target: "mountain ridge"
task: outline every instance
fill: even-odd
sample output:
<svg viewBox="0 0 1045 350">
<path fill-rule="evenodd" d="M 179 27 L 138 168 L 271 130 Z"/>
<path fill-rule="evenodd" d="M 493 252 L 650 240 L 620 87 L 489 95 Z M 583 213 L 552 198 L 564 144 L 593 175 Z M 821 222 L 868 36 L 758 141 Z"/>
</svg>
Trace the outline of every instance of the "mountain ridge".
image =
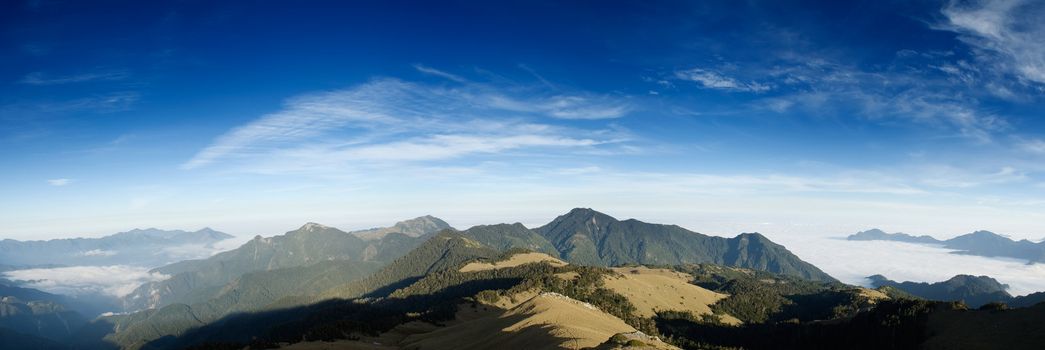
<svg viewBox="0 0 1045 350">
<path fill-rule="evenodd" d="M 847 236 L 847 240 L 854 241 L 868 241 L 875 240 L 894 241 L 923 244 L 938 244 L 946 248 L 956 250 L 956 254 L 974 255 L 988 257 L 1005 257 L 1025 260 L 1029 263 L 1045 263 L 1045 241 L 1036 243 L 1025 239 L 1016 241 L 1004 236 L 990 231 L 980 230 L 945 240 L 940 240 L 930 236 L 914 236 L 902 233 L 887 233 L 878 229 L 872 229 Z"/>
<path fill-rule="evenodd" d="M 709 236 L 688 230 L 677 225 L 651 224 L 634 219 L 618 220 L 606 214 L 587 208 L 576 208 L 565 214 L 557 217 L 551 222 L 534 230 L 550 241 L 567 261 L 584 265 L 611 266 L 633 263 L 638 264 L 671 265 L 691 263 L 712 263 L 777 272 L 815 280 L 836 281 L 818 268 L 802 260 L 780 245 L 757 233 L 745 233 L 732 238 Z"/>
<path fill-rule="evenodd" d="M 214 244 L 235 237 L 228 234 L 208 228 L 204 228 L 196 231 L 164 230 L 149 228 L 121 232 L 98 238 L 73 238 L 21 241 L 10 239 L 0 240 L 0 265 L 8 265 L 28 267 L 41 266 L 78 266 L 127 265 L 151 267 L 185 259 L 175 248 L 187 245 L 195 245 L 212 249 Z"/>
</svg>

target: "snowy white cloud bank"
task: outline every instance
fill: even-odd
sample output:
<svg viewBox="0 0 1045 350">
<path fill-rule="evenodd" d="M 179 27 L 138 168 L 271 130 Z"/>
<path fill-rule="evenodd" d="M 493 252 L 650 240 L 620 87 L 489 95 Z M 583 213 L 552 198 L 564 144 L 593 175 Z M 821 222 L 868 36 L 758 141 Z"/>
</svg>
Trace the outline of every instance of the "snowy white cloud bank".
<svg viewBox="0 0 1045 350">
<path fill-rule="evenodd" d="M 986 275 L 1010 286 L 1009 293 L 1015 295 L 1024 295 L 1045 290 L 1045 264 L 1027 264 L 1024 260 L 993 258 L 955 254 L 951 250 L 933 246 L 898 242 L 876 241 L 850 241 L 839 238 L 807 237 L 779 237 L 786 246 L 801 258 L 819 267 L 829 274 L 845 283 L 868 286 L 867 276 L 879 274 L 896 281 L 935 282 L 943 281 L 959 274 Z"/>
<path fill-rule="evenodd" d="M 142 283 L 163 280 L 170 276 L 157 273 L 151 273 L 148 268 L 119 265 L 111 266 L 80 266 L 53 268 L 43 268 L 9 271 L 3 273 L 3 277 L 17 281 L 23 281 L 27 287 L 34 288 L 57 294 L 76 295 L 99 294 L 121 297 L 131 292 Z"/>
</svg>

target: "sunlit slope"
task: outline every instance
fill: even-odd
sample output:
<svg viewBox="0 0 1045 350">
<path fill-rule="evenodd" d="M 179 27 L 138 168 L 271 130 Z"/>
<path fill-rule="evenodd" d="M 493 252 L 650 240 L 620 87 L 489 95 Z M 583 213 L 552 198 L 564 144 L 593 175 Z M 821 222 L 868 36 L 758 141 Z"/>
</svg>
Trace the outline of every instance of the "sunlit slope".
<svg viewBox="0 0 1045 350">
<path fill-rule="evenodd" d="M 639 266 L 635 267 L 622 267 L 613 269 L 619 276 L 608 275 L 603 277 L 605 287 L 627 298 L 636 308 L 636 315 L 643 317 L 654 317 L 657 311 L 686 311 L 698 316 L 712 313 L 710 306 L 729 295 L 714 292 L 690 283 L 693 277 L 687 274 L 667 269 L 657 269 Z M 737 318 L 726 315 L 722 319 L 725 323 L 736 324 L 741 322 Z"/>
<path fill-rule="evenodd" d="M 526 264 L 543 262 L 548 263 L 554 266 L 565 266 L 567 263 L 543 253 L 531 252 L 526 253 L 521 253 L 513 255 L 507 259 L 495 262 L 476 262 L 468 263 L 459 270 L 461 272 L 473 272 L 514 267 Z"/>
<path fill-rule="evenodd" d="M 551 349 L 578 349 L 598 346 L 617 334 L 635 332 L 635 329 L 614 316 L 607 314 L 588 304 L 555 293 L 543 293 L 497 316 L 480 318 L 431 332 L 407 337 L 401 344 L 403 349 Z"/>
</svg>

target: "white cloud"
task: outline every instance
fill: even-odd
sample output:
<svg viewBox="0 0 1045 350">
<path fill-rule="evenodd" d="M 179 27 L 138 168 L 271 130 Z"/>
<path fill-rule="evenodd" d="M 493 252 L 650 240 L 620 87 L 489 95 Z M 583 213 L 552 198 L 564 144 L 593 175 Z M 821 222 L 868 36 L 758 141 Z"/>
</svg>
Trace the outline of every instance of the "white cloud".
<svg viewBox="0 0 1045 350">
<path fill-rule="evenodd" d="M 95 249 L 94 250 L 90 250 L 82 252 L 76 255 L 80 256 L 97 257 L 113 256 L 119 253 L 118 252 L 109 250 Z"/>
<path fill-rule="evenodd" d="M 1018 148 L 1026 152 L 1037 154 L 1045 154 L 1045 140 L 1033 138 L 1034 139 L 1028 139 L 1020 138 L 1016 140 Z"/>
<path fill-rule="evenodd" d="M 41 103 L 33 108 L 39 111 L 46 113 L 59 113 L 84 110 L 92 111 L 102 113 L 106 113 L 124 111 L 129 109 L 139 100 L 140 96 L 139 92 L 130 91 L 102 94 L 65 101 Z"/>
<path fill-rule="evenodd" d="M 1027 172 L 1018 170 L 1014 167 L 1006 166 L 993 172 L 973 172 L 956 168 L 951 166 L 925 166 L 920 168 L 919 172 L 923 177 L 922 183 L 931 186 L 949 188 L 968 188 L 996 184 L 1002 184 L 1027 181 L 1029 178 Z"/>
<path fill-rule="evenodd" d="M 979 50 L 980 60 L 999 70 L 1009 72 L 1029 81 L 1045 84 L 1045 43 L 1041 38 L 1045 37 L 1045 23 L 1041 20 L 1045 14 L 1045 6 L 1040 2 L 1020 0 L 975 0 L 973 1 L 951 1 L 941 10 L 948 22 L 939 25 L 937 29 L 949 30 L 960 34 L 963 41 Z"/>
<path fill-rule="evenodd" d="M 430 137 L 413 141 L 387 143 L 378 145 L 357 147 L 343 152 L 348 158 L 358 160 L 392 161 L 433 160 L 454 158 L 469 154 L 482 153 L 496 153 L 508 150 L 530 147 L 580 147 L 595 146 L 601 142 L 594 140 L 542 135 L 514 135 L 505 137 L 476 135 L 435 135 Z"/>
<path fill-rule="evenodd" d="M 756 82 L 741 82 L 736 79 L 711 70 L 699 68 L 692 68 L 692 69 L 677 71 L 674 73 L 676 78 L 700 83 L 703 87 L 711 89 L 750 92 L 764 92 L 770 90 L 772 86 Z"/>
<path fill-rule="evenodd" d="M 647 172 L 627 173 L 597 172 L 594 177 L 585 179 L 591 184 L 597 184 L 596 188 L 625 188 L 635 191 L 640 186 L 641 192 L 660 193 L 727 195 L 767 195 L 791 193 L 848 193 L 910 195 L 926 194 L 928 192 L 905 179 L 872 172 L 853 172 L 819 176 L 805 176 L 782 174 L 749 175 L 745 174 L 709 174 L 680 172 L 676 173 L 651 173 Z"/>
<path fill-rule="evenodd" d="M 898 121 L 907 122 L 900 125 L 910 125 L 944 131 L 980 143 L 990 143 L 997 133 L 1009 130 L 1011 126 L 1004 117 L 978 108 L 978 101 L 964 92 L 954 90 L 952 84 L 945 79 L 917 78 L 907 72 L 871 72 L 808 57 L 804 61 L 817 63 L 813 64 L 797 64 L 784 71 L 771 73 L 779 78 L 800 76 L 791 87 L 795 91 L 781 95 L 765 98 L 755 103 L 758 108 L 778 113 L 801 112 L 816 115 L 853 115 L 884 124 L 894 124 Z"/>
<path fill-rule="evenodd" d="M 529 149 L 555 148 L 559 153 L 622 142 L 621 133 L 597 129 L 577 129 L 549 123 L 548 119 L 601 119 L 622 117 L 630 110 L 628 104 L 610 96 L 583 92 L 547 95 L 524 87 L 495 87 L 483 84 L 468 83 L 456 89 L 413 83 L 395 79 L 378 79 L 348 89 L 303 95 L 289 100 L 284 109 L 227 132 L 182 165 L 186 169 L 194 169 L 222 160 L 226 163 L 261 161 L 270 164 L 282 161 L 295 166 L 346 165 L 350 161 L 419 161 L 454 158 Z M 367 163 L 352 163 L 357 167 Z"/>
<path fill-rule="evenodd" d="M 72 295 L 101 294 L 121 297 L 131 292 L 140 285 L 146 282 L 163 280 L 170 277 L 159 273 L 150 273 L 147 268 L 120 265 L 112 266 L 81 266 L 32 269 L 9 271 L 3 273 L 4 277 L 10 279 L 18 281 L 25 281 L 27 286 L 54 293 Z"/>
<path fill-rule="evenodd" d="M 845 283 L 866 285 L 870 282 L 864 278 L 878 273 L 897 281 L 937 282 L 946 280 L 958 274 L 987 275 L 1011 286 L 1009 292 L 1017 296 L 1045 290 L 1045 264 L 1028 264 L 1022 260 L 991 258 L 954 254 L 952 250 L 933 246 L 898 242 L 874 241 L 849 241 L 841 238 L 807 237 L 792 235 L 776 235 L 772 236 L 801 258 L 819 267 L 829 274 Z"/>
<path fill-rule="evenodd" d="M 99 71 L 72 75 L 60 76 L 50 76 L 42 72 L 34 72 L 25 76 L 20 82 L 24 84 L 43 86 L 44 85 L 57 85 L 75 83 L 79 83 L 95 81 L 105 81 L 118 80 L 127 78 L 129 74 L 124 71 Z"/>
<path fill-rule="evenodd" d="M 440 70 L 422 65 L 418 64 L 414 64 L 414 68 L 420 72 L 431 75 L 440 77 L 457 82 L 463 83 L 468 81 L 462 77 Z"/>
<path fill-rule="evenodd" d="M 65 186 L 71 183 L 72 181 L 71 179 L 63 178 L 60 178 L 56 179 L 50 179 L 46 181 L 49 185 L 58 187 Z"/>
</svg>

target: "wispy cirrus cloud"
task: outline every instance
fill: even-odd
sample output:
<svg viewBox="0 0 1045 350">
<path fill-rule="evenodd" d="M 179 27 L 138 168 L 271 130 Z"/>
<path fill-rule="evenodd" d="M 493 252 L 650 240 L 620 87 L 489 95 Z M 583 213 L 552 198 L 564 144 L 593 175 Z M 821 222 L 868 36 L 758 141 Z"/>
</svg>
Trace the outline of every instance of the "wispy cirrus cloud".
<svg viewBox="0 0 1045 350">
<path fill-rule="evenodd" d="M 120 80 L 129 77 L 129 73 L 121 70 L 114 70 L 110 71 L 105 71 L 91 72 L 69 75 L 50 75 L 43 72 L 33 72 L 26 75 L 19 83 L 40 86 L 57 85 L 98 81 L 107 81 Z"/>
<path fill-rule="evenodd" d="M 998 133 L 1007 131 L 1012 127 L 1006 118 L 980 106 L 977 94 L 964 84 L 955 85 L 946 75 L 963 74 L 948 68 L 945 75 L 927 74 L 919 68 L 910 68 L 914 63 L 905 60 L 918 52 L 901 54 L 893 67 L 879 70 L 868 70 L 840 63 L 809 53 L 787 55 L 785 68 L 766 69 L 763 74 L 774 79 L 781 87 L 773 94 L 756 98 L 754 107 L 780 114 L 825 115 L 850 115 L 879 123 L 897 125 L 902 124 L 939 130 L 980 143 L 990 143 Z"/>
<path fill-rule="evenodd" d="M 1045 37 L 1045 23 L 1041 20 L 1045 14 L 1045 4 L 1035 1 L 1016 0 L 968 1 L 955 1 L 951 0 L 941 11 L 946 21 L 937 25 L 937 29 L 952 31 L 958 33 L 964 42 L 975 48 L 980 62 L 1000 71 L 1011 73 L 1025 80 L 1041 84 L 1045 82 L 1045 45 L 1041 38 Z"/>
<path fill-rule="evenodd" d="M 80 111 L 89 111 L 103 113 L 115 112 L 128 110 L 141 99 L 140 93 L 133 91 L 117 92 L 98 94 L 92 96 L 63 101 L 49 102 L 41 102 L 30 108 L 34 110 L 45 113 L 58 113 Z"/>
<path fill-rule="evenodd" d="M 467 79 L 457 75 L 423 65 L 419 64 L 415 64 L 413 67 L 420 72 L 434 76 L 441 77 L 453 81 L 461 83 L 467 82 Z"/>
<path fill-rule="evenodd" d="M 1026 152 L 1037 154 L 1045 154 L 1045 140 L 1037 138 L 1017 138 L 1016 141 L 1017 148 Z"/>
<path fill-rule="evenodd" d="M 767 91 L 773 88 L 769 85 L 753 81 L 743 82 L 738 79 L 713 70 L 702 68 L 693 68 L 689 69 L 677 71 L 674 74 L 677 79 L 699 83 L 703 87 L 709 89 L 732 91 L 751 92 L 759 93 Z"/>
<path fill-rule="evenodd" d="M 71 179 L 63 178 L 59 178 L 55 179 L 51 179 L 47 180 L 47 183 L 52 186 L 59 187 L 68 185 L 73 182 L 72 181 Z"/>
<path fill-rule="evenodd" d="M 346 89 L 308 94 L 289 99 L 283 109 L 227 132 L 182 165 L 183 169 L 196 169 L 219 161 L 244 162 L 262 161 L 271 164 L 280 160 L 291 167 L 352 165 L 357 167 L 377 163 L 462 159 L 471 156 L 488 156 L 524 150 L 552 150 L 565 153 L 594 149 L 624 142 L 627 138 L 610 128 L 582 129 L 556 121 L 571 119 L 610 119 L 625 116 L 632 108 L 627 98 L 581 91 L 549 93 L 526 86 L 501 86 L 469 82 L 423 66 L 416 66 L 420 71 L 446 78 L 456 83 L 448 86 L 418 83 L 383 77 Z"/>
</svg>

